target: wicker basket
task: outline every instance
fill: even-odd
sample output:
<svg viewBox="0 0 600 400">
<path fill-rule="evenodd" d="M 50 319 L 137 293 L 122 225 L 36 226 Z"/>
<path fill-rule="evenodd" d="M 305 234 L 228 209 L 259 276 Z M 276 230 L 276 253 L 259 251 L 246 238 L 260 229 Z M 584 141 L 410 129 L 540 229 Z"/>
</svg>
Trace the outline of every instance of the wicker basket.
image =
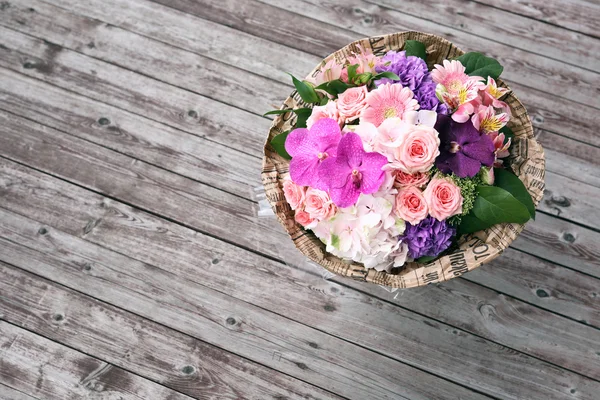
<svg viewBox="0 0 600 400">
<path fill-rule="evenodd" d="M 392 287 L 409 288 L 444 281 L 458 276 L 496 258 L 518 235 L 525 226 L 520 224 L 500 224 L 483 231 L 461 237 L 456 250 L 428 264 L 408 263 L 400 271 L 388 273 L 366 268 L 360 264 L 347 262 L 325 251 L 325 246 L 312 232 L 304 230 L 294 219 L 294 213 L 285 199 L 282 187 L 283 179 L 289 175 L 289 161 L 279 156 L 269 144 L 273 137 L 292 128 L 295 118 L 292 112 L 276 117 L 270 129 L 264 150 L 262 177 L 267 197 L 275 213 L 297 247 L 304 255 L 333 273 L 359 280 Z M 534 137 L 532 124 L 525 108 L 512 92 L 504 99 L 508 104 L 512 112 L 512 117 L 508 125 L 514 132 L 515 138 L 508 161 L 514 171 L 524 183 L 537 206 L 543 195 L 544 187 L 545 164 L 543 150 Z M 358 44 L 380 56 L 391 50 L 400 50 L 406 40 L 417 40 L 425 44 L 427 51 L 427 63 L 429 68 L 445 59 L 456 58 L 464 53 L 450 42 L 438 36 L 419 32 L 402 32 L 393 34 L 368 38 L 356 41 L 328 56 L 323 63 L 316 67 L 309 76 L 314 76 L 325 62 L 333 58 L 342 63 L 352 52 L 358 52 Z M 294 91 L 285 101 L 282 108 L 297 108 L 306 106 Z M 500 79 L 497 85 L 507 87 Z"/>
</svg>

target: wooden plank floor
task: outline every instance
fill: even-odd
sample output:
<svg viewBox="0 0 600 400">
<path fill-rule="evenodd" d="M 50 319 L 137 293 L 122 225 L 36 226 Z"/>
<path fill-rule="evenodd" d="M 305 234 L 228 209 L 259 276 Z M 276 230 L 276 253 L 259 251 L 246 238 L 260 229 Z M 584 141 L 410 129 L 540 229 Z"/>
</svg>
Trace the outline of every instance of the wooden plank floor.
<svg viewBox="0 0 600 400">
<path fill-rule="evenodd" d="M 439 2 L 378 0 L 326 2 L 311 0 L 0 0 L 0 399 L 519 399 L 600 399 L 600 194 L 600 4 L 590 0 L 446 0 Z M 483 51 L 498 58 L 505 67 L 505 78 L 528 108 L 547 159 L 546 192 L 536 219 L 498 260 L 449 282 L 410 290 L 392 290 L 325 275 L 301 257 L 274 218 L 257 218 L 254 188 L 260 185 L 261 148 L 271 121 L 260 115 L 280 103 L 292 90 L 286 71 L 302 77 L 326 55 L 360 37 L 413 29 L 443 35 L 464 49 Z"/>
</svg>

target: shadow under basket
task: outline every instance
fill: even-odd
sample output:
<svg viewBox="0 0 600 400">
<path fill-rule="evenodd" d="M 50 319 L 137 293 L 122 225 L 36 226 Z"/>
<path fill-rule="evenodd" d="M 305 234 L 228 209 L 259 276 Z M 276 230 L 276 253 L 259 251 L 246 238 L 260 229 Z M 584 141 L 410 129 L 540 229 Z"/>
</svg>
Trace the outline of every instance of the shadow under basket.
<svg viewBox="0 0 600 400">
<path fill-rule="evenodd" d="M 293 128 L 295 117 L 291 112 L 275 117 L 264 148 L 262 179 L 267 198 L 280 222 L 290 236 L 297 248 L 308 258 L 333 273 L 358 280 L 391 287 L 409 288 L 449 280 L 492 260 L 501 254 L 523 229 L 524 225 L 511 223 L 499 224 L 473 234 L 464 235 L 458 239 L 458 248 L 428 264 L 410 262 L 397 271 L 379 272 L 373 269 L 367 269 L 361 264 L 345 261 L 326 251 L 325 246 L 311 231 L 305 229 L 294 220 L 294 213 L 285 199 L 282 186 L 284 178 L 289 177 L 289 161 L 278 155 L 269 144 L 273 137 Z M 513 92 L 503 99 L 509 106 L 513 115 L 508 125 L 515 134 L 510 156 L 506 161 L 525 185 L 536 206 L 542 198 L 544 190 L 545 163 L 543 148 L 535 141 L 532 124 L 526 110 Z M 334 58 L 341 64 L 353 53 L 359 53 L 358 45 L 365 49 L 371 49 L 374 54 L 380 56 L 391 50 L 400 50 L 406 40 L 418 40 L 426 45 L 427 57 L 426 61 L 430 70 L 434 64 L 440 64 L 445 59 L 453 59 L 465 53 L 442 37 L 418 32 L 401 32 L 387 35 L 367 38 L 352 43 L 330 55 L 308 75 L 313 77 L 326 62 Z M 282 109 L 291 109 L 306 106 L 295 91 L 283 103 Z M 498 86 L 509 87 L 498 79 Z"/>
</svg>

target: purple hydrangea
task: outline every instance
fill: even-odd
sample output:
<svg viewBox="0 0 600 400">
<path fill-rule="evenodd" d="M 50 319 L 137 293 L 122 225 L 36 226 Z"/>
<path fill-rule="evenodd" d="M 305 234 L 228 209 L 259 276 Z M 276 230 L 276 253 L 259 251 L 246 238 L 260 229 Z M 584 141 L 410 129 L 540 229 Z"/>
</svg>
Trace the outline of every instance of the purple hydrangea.
<svg viewBox="0 0 600 400">
<path fill-rule="evenodd" d="M 436 95 L 436 83 L 432 81 L 425 81 L 421 83 L 418 89 L 414 94 L 416 99 L 420 105 L 420 109 L 425 110 L 430 110 L 435 111 L 439 114 L 447 115 L 450 111 L 446 105 L 446 104 L 440 102 Z"/>
<path fill-rule="evenodd" d="M 425 256 L 429 256 L 436 257 L 450 246 L 456 233 L 456 228 L 452 227 L 447 221 L 439 221 L 431 216 L 426 218 L 416 225 L 406 223 L 406 228 L 404 235 L 403 242 L 407 243 L 409 251 L 409 256 L 415 259 Z"/>
<path fill-rule="evenodd" d="M 389 51 L 381 60 L 376 67 L 376 72 L 394 72 L 400 79 L 400 81 L 393 81 L 387 78 L 383 78 L 374 82 L 378 86 L 387 83 L 400 83 L 404 86 L 412 90 L 422 110 L 432 110 L 446 115 L 448 111 L 444 104 L 441 105 L 435 93 L 436 84 L 432 80 L 425 61 L 419 57 L 413 56 L 406 56 L 405 51 L 398 52 L 394 51 Z"/>
</svg>

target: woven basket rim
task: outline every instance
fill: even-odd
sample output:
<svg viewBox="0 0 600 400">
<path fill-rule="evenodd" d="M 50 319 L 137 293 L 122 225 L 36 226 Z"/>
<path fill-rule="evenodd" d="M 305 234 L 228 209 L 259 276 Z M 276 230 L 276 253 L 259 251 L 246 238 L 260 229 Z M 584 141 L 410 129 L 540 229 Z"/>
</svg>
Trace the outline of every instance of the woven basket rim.
<svg viewBox="0 0 600 400">
<path fill-rule="evenodd" d="M 396 273 L 379 272 L 372 269 L 367 269 L 361 264 L 347 262 L 325 251 L 324 246 L 311 231 L 306 231 L 294 221 L 293 214 L 283 195 L 282 181 L 287 175 L 289 162 L 278 155 L 269 144 L 272 137 L 282 132 L 291 119 L 285 120 L 283 115 L 279 115 L 273 121 L 264 148 L 262 179 L 268 199 L 278 219 L 298 248 L 304 255 L 333 273 L 359 280 L 394 287 L 414 287 L 447 280 L 460 275 L 494 259 L 513 241 L 524 228 L 524 224 L 500 224 L 479 232 L 463 236 L 458 251 L 448 254 L 429 264 L 408 263 L 402 270 Z M 512 90 L 503 100 L 508 103 L 513 113 L 509 126 L 515 131 L 516 139 L 513 149 L 518 146 L 510 158 L 510 163 L 516 173 L 524 182 L 537 206 L 543 195 L 545 164 L 543 150 L 534 138 L 532 125 L 526 110 Z M 465 53 L 449 41 L 439 36 L 415 31 L 405 31 L 386 35 L 363 38 L 355 41 L 329 55 L 307 75 L 307 78 L 314 74 L 326 62 L 336 57 L 340 61 L 359 49 L 358 45 L 372 49 L 374 53 L 400 49 L 405 40 L 419 40 L 426 44 L 428 54 L 427 63 L 430 70 L 438 60 L 452 58 Z M 293 108 L 302 103 L 294 90 L 282 105 L 281 109 Z M 498 85 L 509 88 L 502 80 L 498 79 Z M 436 61 L 429 58 L 436 53 Z"/>
</svg>

